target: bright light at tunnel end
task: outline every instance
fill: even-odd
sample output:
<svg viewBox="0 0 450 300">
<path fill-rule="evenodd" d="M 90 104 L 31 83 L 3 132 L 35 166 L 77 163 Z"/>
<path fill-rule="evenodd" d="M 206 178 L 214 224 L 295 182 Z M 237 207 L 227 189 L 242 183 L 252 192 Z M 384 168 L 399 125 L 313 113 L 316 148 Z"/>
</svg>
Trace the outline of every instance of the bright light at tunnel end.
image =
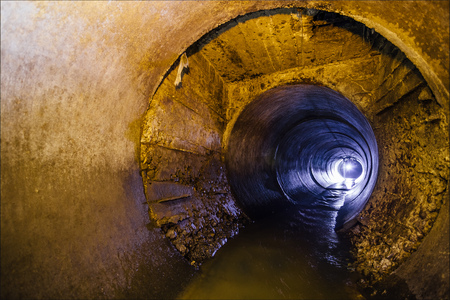
<svg viewBox="0 0 450 300">
<path fill-rule="evenodd" d="M 341 176 L 347 179 L 355 179 L 359 178 L 362 174 L 362 166 L 360 162 L 358 162 L 355 158 L 351 157 L 346 157 L 341 160 L 341 161 L 338 166 L 338 170 Z"/>
<path fill-rule="evenodd" d="M 333 162 L 334 167 L 331 178 L 335 183 L 343 183 L 347 189 L 354 188 L 364 177 L 365 173 L 362 164 L 356 158 L 352 157 L 343 157 Z"/>
</svg>

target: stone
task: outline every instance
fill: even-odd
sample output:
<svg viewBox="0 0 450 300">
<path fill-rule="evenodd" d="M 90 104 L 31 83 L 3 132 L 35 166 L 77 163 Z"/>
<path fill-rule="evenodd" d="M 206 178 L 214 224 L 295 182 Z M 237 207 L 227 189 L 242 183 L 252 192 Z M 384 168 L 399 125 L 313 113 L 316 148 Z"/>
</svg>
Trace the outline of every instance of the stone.
<svg viewBox="0 0 450 300">
<path fill-rule="evenodd" d="M 193 187 L 184 185 L 178 183 L 170 182 L 160 182 L 152 181 L 147 184 L 147 200 L 149 203 L 160 202 L 166 202 L 168 201 L 184 199 L 193 195 L 194 189 Z"/>
<path fill-rule="evenodd" d="M 167 237 L 171 239 L 175 239 L 177 236 L 177 232 L 173 229 L 169 229 L 166 234 L 166 238 Z"/>
<path fill-rule="evenodd" d="M 430 87 L 425 87 L 420 93 L 418 97 L 418 100 L 423 101 L 429 101 L 434 100 L 434 98 L 430 89 L 428 88 Z"/>
</svg>

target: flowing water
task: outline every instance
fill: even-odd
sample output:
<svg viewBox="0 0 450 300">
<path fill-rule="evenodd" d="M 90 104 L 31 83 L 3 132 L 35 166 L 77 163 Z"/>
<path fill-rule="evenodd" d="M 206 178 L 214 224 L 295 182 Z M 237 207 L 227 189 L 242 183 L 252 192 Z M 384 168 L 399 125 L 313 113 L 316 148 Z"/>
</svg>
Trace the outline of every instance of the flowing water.
<svg viewBox="0 0 450 300">
<path fill-rule="evenodd" d="M 364 299 L 356 290 L 349 275 L 347 268 L 350 261 L 349 248 L 349 241 L 334 232 L 334 224 L 337 211 L 329 208 L 335 203 L 343 202 L 344 190 L 331 190 L 308 203 L 316 203 L 307 207 L 297 207 L 282 212 L 269 218 L 254 223 L 245 228 L 234 238 L 218 251 L 214 257 L 202 265 L 197 275 L 178 298 L 184 299 Z"/>
</svg>

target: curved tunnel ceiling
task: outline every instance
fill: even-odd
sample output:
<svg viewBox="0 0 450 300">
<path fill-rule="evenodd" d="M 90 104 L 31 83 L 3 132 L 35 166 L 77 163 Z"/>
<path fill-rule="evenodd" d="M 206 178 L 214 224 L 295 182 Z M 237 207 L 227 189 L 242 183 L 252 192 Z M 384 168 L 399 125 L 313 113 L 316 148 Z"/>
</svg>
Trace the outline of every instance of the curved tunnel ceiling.
<svg viewBox="0 0 450 300">
<path fill-rule="evenodd" d="M 221 26 L 201 39 L 187 51 L 188 56 L 200 50 L 202 54 L 211 63 L 223 79 L 227 82 L 240 81 L 293 68 L 319 66 L 364 56 L 368 55 L 371 50 L 371 46 L 368 39 L 373 32 L 362 24 L 348 17 L 333 13 L 311 9 L 281 8 L 250 13 L 230 21 Z"/>
</svg>

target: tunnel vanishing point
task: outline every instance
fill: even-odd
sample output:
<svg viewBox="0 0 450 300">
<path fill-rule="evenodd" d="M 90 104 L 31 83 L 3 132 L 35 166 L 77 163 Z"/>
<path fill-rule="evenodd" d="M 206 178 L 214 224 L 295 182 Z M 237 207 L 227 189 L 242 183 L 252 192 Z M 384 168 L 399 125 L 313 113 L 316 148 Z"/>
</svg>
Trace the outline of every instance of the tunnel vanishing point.
<svg viewBox="0 0 450 300">
<path fill-rule="evenodd" d="M 351 190 L 344 202 L 333 206 L 337 213 L 335 229 L 352 237 L 353 268 L 361 277 L 360 284 L 382 291 L 400 287 L 415 299 L 449 299 L 449 1 L 201 1 L 1 2 L 1 299 L 175 298 L 200 266 L 250 222 L 258 220 L 284 206 L 304 204 L 305 195 L 318 195 L 332 188 Z M 348 180 L 351 186 L 339 185 Z"/>
</svg>

